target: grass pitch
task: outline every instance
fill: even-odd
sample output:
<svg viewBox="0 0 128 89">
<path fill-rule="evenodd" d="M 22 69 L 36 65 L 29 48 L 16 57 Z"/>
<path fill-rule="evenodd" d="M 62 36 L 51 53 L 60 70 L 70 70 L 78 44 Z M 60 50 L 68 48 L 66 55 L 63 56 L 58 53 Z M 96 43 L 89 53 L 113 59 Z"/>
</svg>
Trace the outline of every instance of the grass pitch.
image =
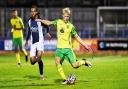
<svg viewBox="0 0 128 89">
<path fill-rule="evenodd" d="M 91 60 L 93 64 L 93 68 L 88 68 L 84 66 L 83 66 L 78 69 L 73 69 L 68 62 L 65 61 L 63 65 L 64 70 L 66 75 L 70 74 L 68 73 L 73 73 L 75 74 L 77 78 L 76 83 L 75 85 L 61 85 L 60 82 L 61 82 L 59 74 L 55 66 L 54 57 L 55 56 L 49 56 L 43 55 L 45 56 L 41 59 L 44 61 L 44 70 L 45 80 L 39 80 L 39 74 L 38 65 L 36 64 L 33 66 L 29 64 L 31 63 L 26 63 L 24 58 L 22 55 L 21 59 L 22 63 L 22 67 L 20 68 L 19 69 L 16 65 L 15 55 L 0 55 L 0 89 L 128 89 L 128 56 L 117 56 L 119 55 L 113 56 L 108 56 L 96 57 L 92 60 Z M 81 59 L 83 57 L 78 57 L 78 59 Z"/>
</svg>

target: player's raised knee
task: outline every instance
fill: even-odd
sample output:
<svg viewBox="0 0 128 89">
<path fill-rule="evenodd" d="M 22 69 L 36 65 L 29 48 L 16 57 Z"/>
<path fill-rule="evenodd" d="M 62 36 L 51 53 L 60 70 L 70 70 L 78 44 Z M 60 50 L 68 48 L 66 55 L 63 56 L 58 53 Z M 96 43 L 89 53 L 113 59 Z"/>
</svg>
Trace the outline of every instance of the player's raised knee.
<svg viewBox="0 0 128 89">
<path fill-rule="evenodd" d="M 34 58 L 30 58 L 30 62 L 33 66 L 36 62 Z"/>
<path fill-rule="evenodd" d="M 60 64 L 60 58 L 56 58 L 55 61 L 56 64 Z"/>
<path fill-rule="evenodd" d="M 36 63 L 34 61 L 30 61 L 31 65 L 34 65 Z"/>
</svg>

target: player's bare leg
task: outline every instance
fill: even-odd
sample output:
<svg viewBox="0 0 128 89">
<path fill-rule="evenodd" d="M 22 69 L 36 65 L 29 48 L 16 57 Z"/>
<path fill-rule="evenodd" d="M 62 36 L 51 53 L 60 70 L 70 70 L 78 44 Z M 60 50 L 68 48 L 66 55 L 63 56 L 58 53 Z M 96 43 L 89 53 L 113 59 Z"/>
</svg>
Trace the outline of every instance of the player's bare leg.
<svg viewBox="0 0 128 89">
<path fill-rule="evenodd" d="M 41 59 L 42 55 L 42 51 L 38 51 L 37 55 L 37 59 L 36 59 L 38 63 L 39 67 L 40 75 L 40 79 L 43 80 L 44 80 L 43 69 L 43 61 Z"/>
<path fill-rule="evenodd" d="M 36 62 L 36 56 L 34 56 L 30 58 L 30 61 L 33 66 Z"/>
</svg>

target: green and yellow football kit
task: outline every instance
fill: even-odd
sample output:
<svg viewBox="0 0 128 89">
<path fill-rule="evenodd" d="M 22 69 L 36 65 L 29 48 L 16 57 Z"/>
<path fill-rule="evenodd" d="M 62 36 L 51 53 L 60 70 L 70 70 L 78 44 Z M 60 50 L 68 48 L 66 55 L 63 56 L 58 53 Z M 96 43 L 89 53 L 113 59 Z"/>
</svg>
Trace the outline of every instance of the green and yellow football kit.
<svg viewBox="0 0 128 89">
<path fill-rule="evenodd" d="M 25 49 L 23 49 L 23 31 L 22 33 L 24 26 L 23 22 L 21 18 L 17 16 L 16 18 L 11 18 L 11 23 L 12 29 L 11 30 L 13 37 L 13 45 L 16 47 L 18 47 L 19 45 L 20 49 L 22 49 L 23 53 L 27 56 L 27 53 Z M 18 63 L 20 63 L 20 55 L 17 51 L 16 53 L 16 58 Z M 18 28 L 18 30 L 16 29 L 13 28 Z"/>
<path fill-rule="evenodd" d="M 58 57 L 62 60 L 66 59 L 65 58 L 70 62 L 73 63 L 71 62 L 76 62 L 76 57 L 72 49 L 71 36 L 74 35 L 75 36 L 77 34 L 76 29 L 70 21 L 69 20 L 66 24 L 63 20 L 64 19 L 57 19 L 59 20 L 52 21 L 52 24 L 56 27 L 57 33 L 57 44 L 56 57 Z"/>
<path fill-rule="evenodd" d="M 12 31 L 13 39 L 13 43 L 16 48 L 18 45 L 22 48 L 23 44 L 23 31 L 22 33 L 23 29 L 19 30 L 17 30 L 13 28 L 12 28 L 11 33 Z M 17 18 L 13 18 L 12 17 L 11 22 L 12 27 L 18 28 L 24 28 L 24 25 L 22 19 L 19 17 L 15 17 Z"/>
</svg>

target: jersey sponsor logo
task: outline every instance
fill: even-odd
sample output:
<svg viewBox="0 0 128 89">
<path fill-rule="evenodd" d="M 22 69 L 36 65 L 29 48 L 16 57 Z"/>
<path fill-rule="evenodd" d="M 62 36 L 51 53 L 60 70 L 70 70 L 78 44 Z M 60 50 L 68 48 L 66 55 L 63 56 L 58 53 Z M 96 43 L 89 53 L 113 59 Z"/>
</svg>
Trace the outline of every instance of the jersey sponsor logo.
<svg viewBox="0 0 128 89">
<path fill-rule="evenodd" d="M 34 32 L 38 32 L 38 27 L 30 27 L 31 31 Z"/>
</svg>

